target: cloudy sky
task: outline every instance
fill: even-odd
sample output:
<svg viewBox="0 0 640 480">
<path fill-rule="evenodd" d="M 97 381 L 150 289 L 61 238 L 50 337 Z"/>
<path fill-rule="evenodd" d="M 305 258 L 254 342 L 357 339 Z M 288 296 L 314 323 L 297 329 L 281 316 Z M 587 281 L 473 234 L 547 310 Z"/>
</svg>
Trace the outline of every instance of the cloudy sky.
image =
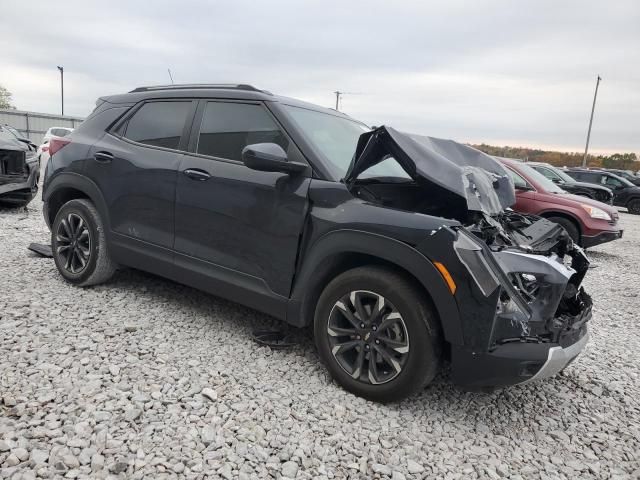
<svg viewBox="0 0 640 480">
<path fill-rule="evenodd" d="M 2 7 L 0 46 L 0 82 L 14 94 L 14 103 L 20 110 L 59 113 L 59 74 L 55 65 L 65 66 L 65 113 L 87 116 L 99 96 L 126 91 L 141 85 L 169 83 L 167 68 L 171 69 L 175 82 L 241 82 L 327 106 L 335 104 L 334 90 L 346 91 L 340 109 L 370 124 L 387 124 L 406 131 L 476 143 L 551 148 L 572 151 L 583 151 L 596 75 L 602 76 L 591 141 L 591 152 L 640 151 L 640 1 L 487 0 L 474 2 L 292 0 L 263 2 L 186 0 L 176 1 L 67 1 L 59 3 L 32 0 L 8 3 Z"/>
</svg>

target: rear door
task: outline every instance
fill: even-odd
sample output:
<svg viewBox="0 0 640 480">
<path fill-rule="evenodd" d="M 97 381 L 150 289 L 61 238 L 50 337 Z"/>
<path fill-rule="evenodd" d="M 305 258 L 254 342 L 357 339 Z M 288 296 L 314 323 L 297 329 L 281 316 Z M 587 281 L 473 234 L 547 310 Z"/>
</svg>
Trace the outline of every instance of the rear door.
<svg viewBox="0 0 640 480">
<path fill-rule="evenodd" d="M 176 264 L 204 274 L 261 294 L 289 297 L 299 244 L 308 204 L 307 193 L 310 181 L 308 176 L 250 170 L 241 160 L 241 152 L 245 146 L 258 143 L 277 143 L 287 152 L 289 160 L 306 162 L 300 152 L 268 109 L 260 102 L 203 100 L 198 108 L 190 142 L 191 153 L 185 155 L 179 167 L 176 198 L 176 235 L 175 240 Z M 251 299 L 243 298 L 244 304 L 251 304 Z"/>
<path fill-rule="evenodd" d="M 111 231 L 128 238 L 171 249 L 174 241 L 174 204 L 177 172 L 188 142 L 187 133 L 197 103 L 190 100 L 160 100 L 144 102 L 133 109 L 112 132 L 107 133 L 94 147 L 84 173 L 97 184 L 105 199 L 109 212 Z"/>
</svg>

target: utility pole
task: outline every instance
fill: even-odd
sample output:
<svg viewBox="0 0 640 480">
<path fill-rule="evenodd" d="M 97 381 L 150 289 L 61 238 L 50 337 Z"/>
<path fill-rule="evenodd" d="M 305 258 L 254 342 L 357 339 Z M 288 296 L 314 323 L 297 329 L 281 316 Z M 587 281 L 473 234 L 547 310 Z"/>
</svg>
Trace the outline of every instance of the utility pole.
<svg viewBox="0 0 640 480">
<path fill-rule="evenodd" d="M 336 91 L 334 92 L 336 95 L 336 101 L 335 110 L 338 111 L 339 111 L 339 104 L 340 96 L 345 93 L 340 91 Z"/>
<path fill-rule="evenodd" d="M 57 66 L 57 68 L 60 72 L 61 78 L 61 113 L 64 117 L 64 68 L 61 66 Z"/>
<path fill-rule="evenodd" d="M 597 81 L 594 96 L 592 107 L 587 136 L 584 157 L 582 163 L 582 167 L 587 167 L 587 160 L 589 144 L 592 125 L 598 90 L 599 83 L 602 79 L 598 74 Z"/>
</svg>

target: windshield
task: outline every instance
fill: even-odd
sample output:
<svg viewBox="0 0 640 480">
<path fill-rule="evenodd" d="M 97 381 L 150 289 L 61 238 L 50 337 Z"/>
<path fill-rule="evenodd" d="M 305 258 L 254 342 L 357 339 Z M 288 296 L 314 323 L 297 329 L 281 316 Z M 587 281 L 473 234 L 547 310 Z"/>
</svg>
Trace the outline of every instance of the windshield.
<svg viewBox="0 0 640 480">
<path fill-rule="evenodd" d="M 328 113 L 287 105 L 283 105 L 291 115 L 294 121 L 314 148 L 322 155 L 331 174 L 337 180 L 344 178 L 354 155 L 359 137 L 364 133 L 370 131 L 369 127 L 357 121 Z M 391 177 L 410 178 L 393 157 L 388 158 L 359 175 L 360 178 L 383 177 Z"/>
<path fill-rule="evenodd" d="M 545 190 L 550 193 L 566 194 L 567 193 L 550 180 L 540 173 L 531 167 L 525 164 L 518 164 L 518 170 L 528 178 L 532 180 L 541 186 Z"/>
<path fill-rule="evenodd" d="M 611 173 L 609 178 L 614 178 L 619 181 L 620 181 L 624 186 L 629 187 L 631 187 L 635 185 L 627 179 L 617 174 L 613 175 Z M 611 182 L 607 181 L 607 184 L 610 184 L 615 185 L 615 182 Z"/>
</svg>

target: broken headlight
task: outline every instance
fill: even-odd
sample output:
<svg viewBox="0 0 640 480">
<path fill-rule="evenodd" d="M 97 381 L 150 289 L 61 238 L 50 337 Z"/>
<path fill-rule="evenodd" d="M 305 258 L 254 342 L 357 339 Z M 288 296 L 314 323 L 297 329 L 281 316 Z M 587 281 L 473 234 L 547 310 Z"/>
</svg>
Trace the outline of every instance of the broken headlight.
<svg viewBox="0 0 640 480">
<path fill-rule="evenodd" d="M 461 262 L 467 269 L 474 280 L 482 292 L 487 297 L 493 293 L 500 283 L 485 257 L 482 246 L 478 244 L 474 237 L 463 230 L 458 230 L 458 236 L 453 245 L 457 255 Z"/>
</svg>

